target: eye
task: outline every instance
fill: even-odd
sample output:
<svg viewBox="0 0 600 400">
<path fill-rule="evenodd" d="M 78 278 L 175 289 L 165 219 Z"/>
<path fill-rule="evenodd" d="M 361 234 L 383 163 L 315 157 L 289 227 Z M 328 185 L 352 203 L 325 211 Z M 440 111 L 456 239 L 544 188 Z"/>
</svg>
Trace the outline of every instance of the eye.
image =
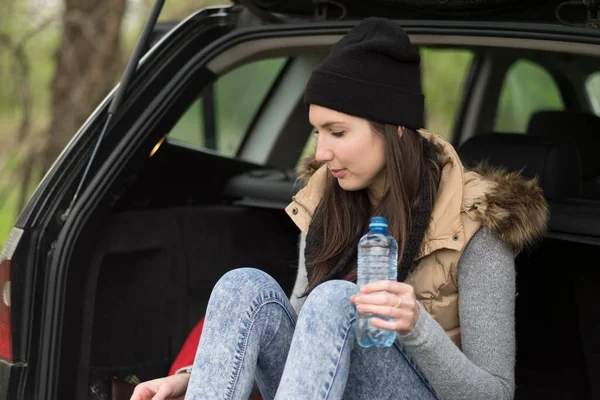
<svg viewBox="0 0 600 400">
<path fill-rule="evenodd" d="M 331 134 L 335 137 L 342 137 L 344 135 L 344 131 L 337 132 L 333 132 L 332 130 Z"/>
</svg>

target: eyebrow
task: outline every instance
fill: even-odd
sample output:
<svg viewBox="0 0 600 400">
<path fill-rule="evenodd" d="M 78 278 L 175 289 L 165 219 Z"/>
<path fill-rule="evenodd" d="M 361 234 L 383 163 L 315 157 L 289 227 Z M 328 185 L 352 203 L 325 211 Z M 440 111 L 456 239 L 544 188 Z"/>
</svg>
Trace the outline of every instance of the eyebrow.
<svg viewBox="0 0 600 400">
<path fill-rule="evenodd" d="M 333 125 L 339 124 L 343 124 L 345 122 L 339 121 L 328 121 L 321 125 L 320 128 L 325 129 L 326 129 L 332 126 Z M 311 122 L 311 126 L 315 127 Z"/>
</svg>

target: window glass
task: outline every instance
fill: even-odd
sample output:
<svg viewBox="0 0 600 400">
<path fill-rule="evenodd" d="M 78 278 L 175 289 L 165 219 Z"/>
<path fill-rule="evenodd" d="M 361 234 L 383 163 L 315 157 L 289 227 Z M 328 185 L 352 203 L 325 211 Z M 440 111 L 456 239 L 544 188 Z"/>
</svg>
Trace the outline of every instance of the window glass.
<svg viewBox="0 0 600 400">
<path fill-rule="evenodd" d="M 254 62 L 241 66 L 219 78 L 202 92 L 197 100 L 189 107 L 169 133 L 168 137 L 189 145 L 216 151 L 223 155 L 231 157 L 235 156 L 254 117 L 260 108 L 287 59 L 283 58 L 274 58 Z"/>
<path fill-rule="evenodd" d="M 536 63 L 525 60 L 518 60 L 509 69 L 504 80 L 497 109 L 494 130 L 500 132 L 506 132 L 525 133 L 532 114 L 541 110 L 564 110 L 564 104 L 558 87 L 552 75 L 545 69 Z"/>
<path fill-rule="evenodd" d="M 422 75 L 422 89 L 425 96 L 425 127 L 451 140 L 464 86 L 473 58 L 473 51 L 461 49 L 420 48 Z"/>
<path fill-rule="evenodd" d="M 600 71 L 589 75 L 585 83 L 586 87 L 586 91 L 594 112 L 596 115 L 600 115 Z"/>
</svg>

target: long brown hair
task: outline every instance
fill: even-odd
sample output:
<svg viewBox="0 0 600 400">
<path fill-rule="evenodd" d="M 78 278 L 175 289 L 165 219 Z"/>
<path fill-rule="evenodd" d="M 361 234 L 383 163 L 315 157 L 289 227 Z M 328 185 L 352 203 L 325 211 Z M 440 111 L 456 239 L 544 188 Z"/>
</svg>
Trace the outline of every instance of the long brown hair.
<svg viewBox="0 0 600 400">
<path fill-rule="evenodd" d="M 422 239 L 422 232 L 416 245 L 410 246 L 408 239 L 413 226 L 413 217 L 424 209 L 427 226 L 436 194 L 441 172 L 437 158 L 437 150 L 416 131 L 404 128 L 403 136 L 398 136 L 398 127 L 393 125 L 370 122 L 372 129 L 384 138 L 386 183 L 384 193 L 378 204 L 372 205 L 368 197 L 367 190 L 347 191 L 341 188 L 333 176 L 328 175 L 326 189 L 313 218 L 313 222 L 318 219 L 320 235 L 323 239 L 322 244 L 306 255 L 306 266 L 310 269 L 308 286 L 305 296 L 319 284 L 331 278 L 333 266 L 337 265 L 341 257 L 348 254 L 348 249 L 355 249 L 361 236 L 368 231 L 369 218 L 374 215 L 387 217 L 389 227 L 388 230 L 399 243 L 399 279 L 405 280 L 418 249 Z M 343 272 L 343 279 L 354 281 L 356 277 L 356 265 L 354 264 Z M 402 265 L 407 256 L 411 258 L 406 266 Z M 406 254 L 408 249 L 411 254 Z"/>
</svg>

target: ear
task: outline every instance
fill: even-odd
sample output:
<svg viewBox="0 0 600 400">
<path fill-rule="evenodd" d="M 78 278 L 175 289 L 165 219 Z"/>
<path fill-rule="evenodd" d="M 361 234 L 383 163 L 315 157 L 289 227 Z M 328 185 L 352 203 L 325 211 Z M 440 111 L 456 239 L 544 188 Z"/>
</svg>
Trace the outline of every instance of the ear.
<svg viewBox="0 0 600 400">
<path fill-rule="evenodd" d="M 404 132 L 404 127 L 402 126 L 398 126 L 398 136 L 401 138 L 403 136 Z"/>
</svg>

